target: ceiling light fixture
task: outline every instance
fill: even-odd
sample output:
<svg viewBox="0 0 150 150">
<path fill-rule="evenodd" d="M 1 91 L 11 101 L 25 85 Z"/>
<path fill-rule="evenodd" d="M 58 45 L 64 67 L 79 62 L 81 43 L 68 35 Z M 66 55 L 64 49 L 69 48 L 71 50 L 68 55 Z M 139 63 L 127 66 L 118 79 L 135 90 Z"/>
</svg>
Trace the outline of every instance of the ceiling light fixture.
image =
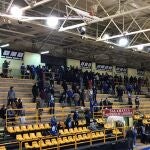
<svg viewBox="0 0 150 150">
<path fill-rule="evenodd" d="M 105 33 L 102 37 L 102 39 L 107 40 L 109 40 L 107 39 L 111 36 L 110 35 L 106 33 L 106 35 Z"/>
<path fill-rule="evenodd" d="M 142 45 L 138 45 L 137 48 L 137 49 L 141 51 L 142 49 L 143 51 L 144 45 L 140 44 Z"/>
<path fill-rule="evenodd" d="M 8 44 L 4 44 L 0 46 L 0 48 L 9 47 L 10 46 L 9 42 Z"/>
<path fill-rule="evenodd" d="M 54 16 L 51 16 L 47 18 L 47 25 L 51 28 L 56 28 L 58 24 L 59 20 L 58 18 Z"/>
<path fill-rule="evenodd" d="M 86 28 L 84 27 L 81 27 L 77 28 L 78 32 L 82 35 L 84 35 L 86 32 Z"/>
<path fill-rule="evenodd" d="M 41 52 L 41 54 L 48 54 L 50 52 L 48 51 L 45 51 Z"/>
<path fill-rule="evenodd" d="M 10 11 L 11 15 L 15 18 L 20 19 L 22 16 L 23 12 L 19 6 L 13 6 Z"/>
<path fill-rule="evenodd" d="M 119 46 L 124 47 L 126 47 L 128 45 L 129 41 L 126 37 L 121 37 L 123 38 L 120 38 L 118 42 Z"/>
</svg>

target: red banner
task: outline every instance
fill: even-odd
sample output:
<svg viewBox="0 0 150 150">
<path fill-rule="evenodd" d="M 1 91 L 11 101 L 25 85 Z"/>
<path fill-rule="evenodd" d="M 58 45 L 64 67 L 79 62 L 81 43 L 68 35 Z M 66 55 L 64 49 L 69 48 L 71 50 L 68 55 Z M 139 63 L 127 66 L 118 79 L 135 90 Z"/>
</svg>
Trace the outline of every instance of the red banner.
<svg viewBox="0 0 150 150">
<path fill-rule="evenodd" d="M 110 116 L 132 116 L 133 114 L 133 109 L 131 108 L 121 108 L 119 109 L 103 109 L 103 116 L 107 117 Z"/>
</svg>

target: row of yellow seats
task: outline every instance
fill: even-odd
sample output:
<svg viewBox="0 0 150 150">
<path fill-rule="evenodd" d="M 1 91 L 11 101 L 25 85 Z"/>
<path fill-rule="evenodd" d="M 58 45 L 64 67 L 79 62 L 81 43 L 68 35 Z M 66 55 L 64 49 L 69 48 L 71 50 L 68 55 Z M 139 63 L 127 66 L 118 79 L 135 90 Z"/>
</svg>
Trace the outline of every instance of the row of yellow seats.
<svg viewBox="0 0 150 150">
<path fill-rule="evenodd" d="M 31 146 L 29 143 L 25 143 L 25 148 L 27 149 L 40 148 L 40 146 L 43 147 L 56 146 L 62 144 L 74 143 L 76 141 L 78 142 L 83 141 L 90 140 L 91 137 L 93 139 L 98 138 L 102 138 L 104 137 L 104 133 L 102 132 L 94 132 L 96 133 L 81 134 L 83 135 L 79 134 L 81 135 L 77 135 L 77 137 L 73 136 L 63 137 L 62 138 L 60 137 L 57 139 L 51 139 L 50 141 L 50 139 L 43 141 L 45 140 L 37 141 L 39 142 L 35 141 L 33 141 Z"/>
<path fill-rule="evenodd" d="M 79 120 L 78 123 L 79 127 L 80 126 L 86 125 L 86 120 Z"/>
<path fill-rule="evenodd" d="M 27 134 L 27 133 L 22 135 L 20 134 L 16 135 L 16 139 L 19 141 L 29 140 L 34 139 L 42 138 L 43 137 L 41 133 L 42 132 L 38 132 L 36 133 L 31 133 Z"/>
<path fill-rule="evenodd" d="M 74 129 L 72 128 L 68 129 L 70 130 L 66 129 L 62 130 L 63 129 L 59 130 L 59 133 L 63 135 L 70 134 L 78 133 L 83 132 L 87 132 L 90 130 L 86 127 L 77 127 L 79 128 L 75 127 Z"/>
<path fill-rule="evenodd" d="M 6 147 L 4 146 L 0 146 L 0 150 L 6 150 Z"/>
<path fill-rule="evenodd" d="M 104 128 L 107 129 L 113 129 L 113 128 L 112 124 L 108 123 L 106 123 L 105 125 L 104 123 Z"/>
<path fill-rule="evenodd" d="M 12 126 L 8 127 L 7 126 L 7 131 L 10 133 L 15 133 L 31 131 L 39 130 L 50 129 L 50 125 L 47 123 L 45 124 L 41 124 L 27 125 L 18 126 L 10 127 Z"/>
</svg>

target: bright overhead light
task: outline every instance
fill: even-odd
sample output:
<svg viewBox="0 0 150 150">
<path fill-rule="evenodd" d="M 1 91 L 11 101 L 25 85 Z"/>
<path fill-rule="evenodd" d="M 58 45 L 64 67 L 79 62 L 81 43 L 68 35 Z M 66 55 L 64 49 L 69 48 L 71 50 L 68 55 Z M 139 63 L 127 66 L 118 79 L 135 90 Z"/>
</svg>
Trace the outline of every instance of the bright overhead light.
<svg viewBox="0 0 150 150">
<path fill-rule="evenodd" d="M 47 20 L 47 25 L 51 28 L 56 28 L 56 26 L 57 26 L 59 21 L 57 17 L 51 16 L 52 17 L 48 17 Z"/>
<path fill-rule="evenodd" d="M 111 36 L 108 34 L 104 34 L 102 37 L 102 39 L 106 40 Z"/>
<path fill-rule="evenodd" d="M 45 51 L 41 52 L 41 54 L 48 54 L 50 52 L 48 51 Z"/>
<path fill-rule="evenodd" d="M 138 45 L 137 48 L 139 50 L 143 50 L 144 46 L 145 45 L 140 44 L 142 45 Z"/>
<path fill-rule="evenodd" d="M 11 45 L 9 44 L 4 44 L 0 46 L 0 48 L 9 47 Z"/>
<path fill-rule="evenodd" d="M 122 37 L 121 39 L 120 37 L 118 44 L 120 45 L 118 46 L 125 47 L 128 45 L 129 41 L 126 37 Z"/>
<path fill-rule="evenodd" d="M 23 12 L 20 7 L 16 6 L 13 6 L 10 11 L 11 15 L 16 18 L 19 19 L 22 17 Z"/>
</svg>

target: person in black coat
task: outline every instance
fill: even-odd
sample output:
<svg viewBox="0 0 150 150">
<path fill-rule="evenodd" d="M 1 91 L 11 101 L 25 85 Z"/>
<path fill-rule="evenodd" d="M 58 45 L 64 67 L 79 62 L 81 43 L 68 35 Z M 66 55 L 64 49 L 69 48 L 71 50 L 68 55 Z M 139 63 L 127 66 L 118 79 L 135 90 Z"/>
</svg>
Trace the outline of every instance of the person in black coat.
<svg viewBox="0 0 150 150">
<path fill-rule="evenodd" d="M 33 100 L 33 102 L 36 102 L 36 100 L 39 94 L 39 92 L 38 87 L 35 83 L 32 88 Z"/>
<path fill-rule="evenodd" d="M 127 131 L 126 136 L 128 143 L 128 150 L 133 150 L 133 145 L 134 137 L 134 133 L 132 129 L 131 130 L 131 126 Z"/>
</svg>

